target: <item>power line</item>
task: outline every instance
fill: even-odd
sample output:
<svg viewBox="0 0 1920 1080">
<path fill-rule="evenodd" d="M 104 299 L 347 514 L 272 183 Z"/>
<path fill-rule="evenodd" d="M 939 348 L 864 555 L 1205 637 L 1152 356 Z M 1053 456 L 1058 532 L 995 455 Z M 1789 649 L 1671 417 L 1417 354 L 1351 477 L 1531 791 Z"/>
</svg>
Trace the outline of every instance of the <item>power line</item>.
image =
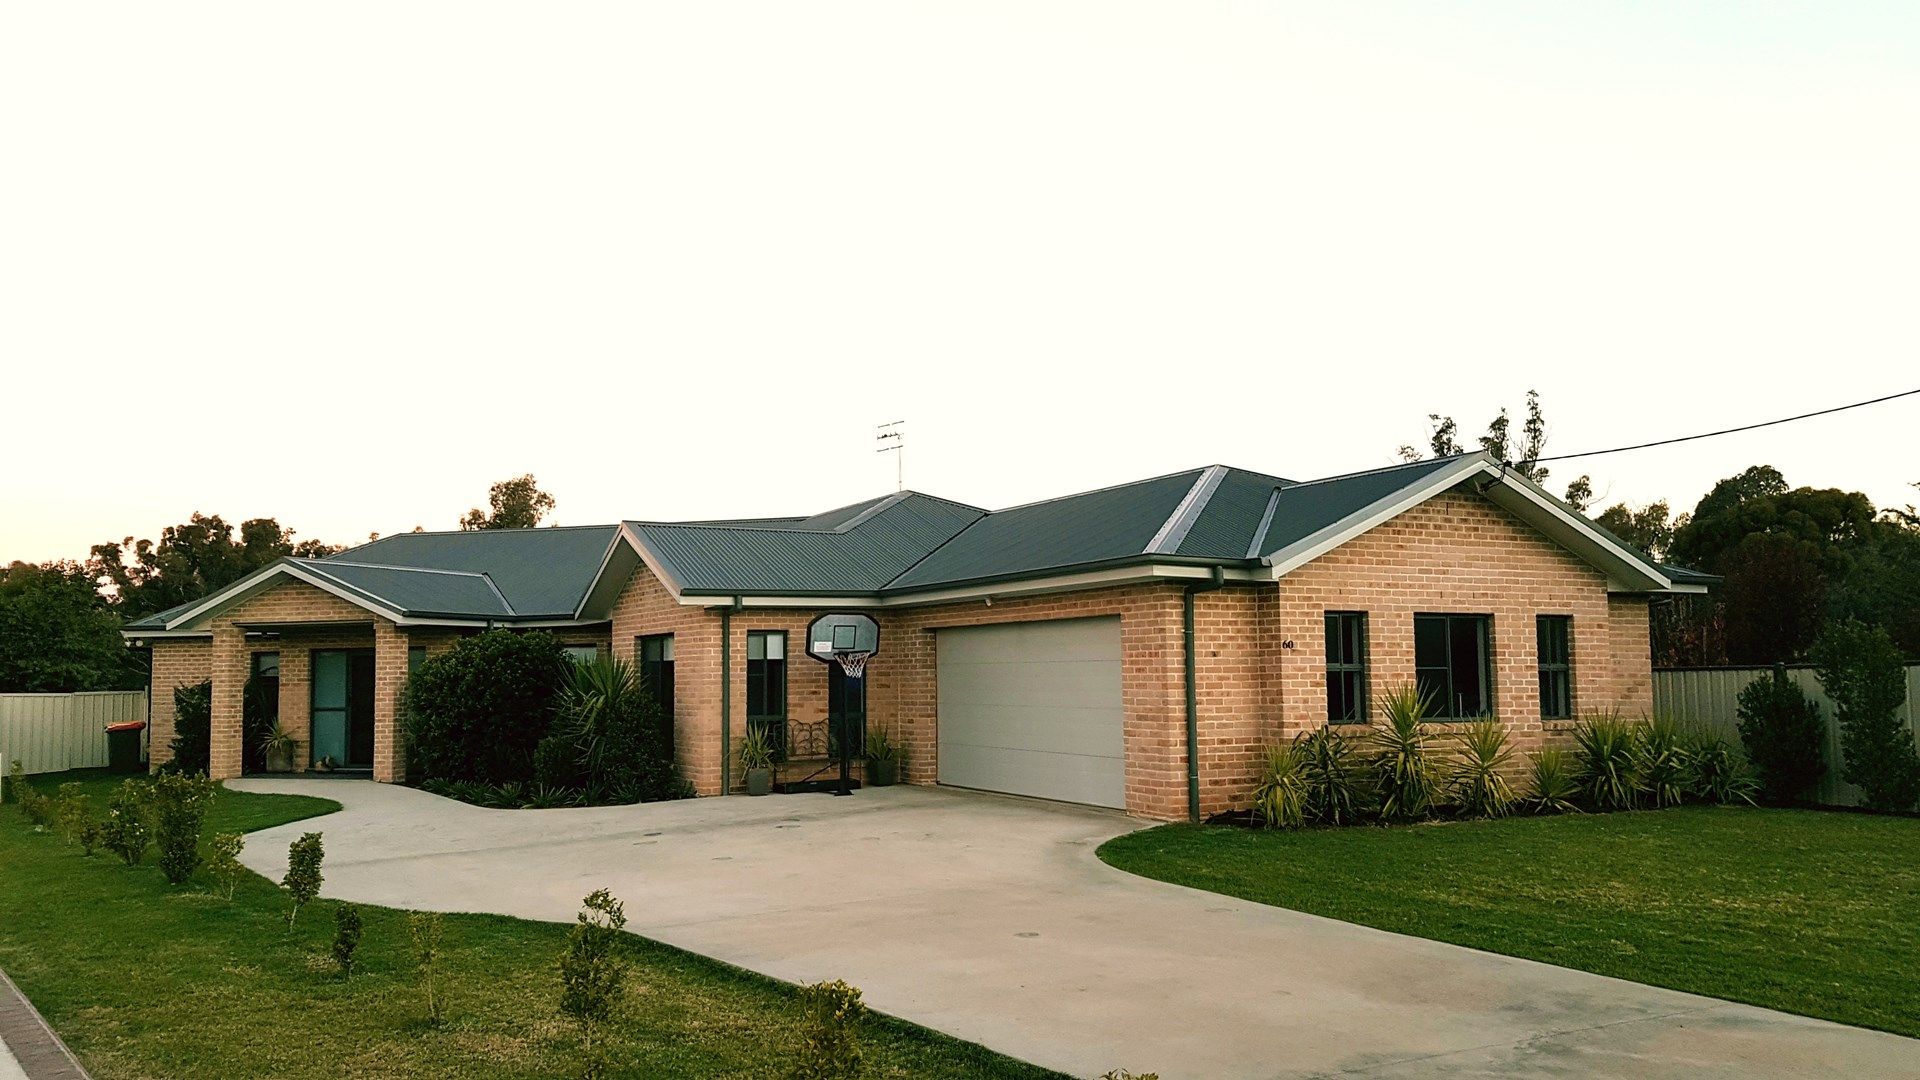
<svg viewBox="0 0 1920 1080">
<path fill-rule="evenodd" d="M 1920 394 L 1919 388 L 1867 400 L 1778 419 L 1715 431 L 1607 449 L 1537 458 L 1532 463 L 1540 463 L 1576 459 L 1680 443 L 1758 429 L 1845 411 Z"/>
</svg>

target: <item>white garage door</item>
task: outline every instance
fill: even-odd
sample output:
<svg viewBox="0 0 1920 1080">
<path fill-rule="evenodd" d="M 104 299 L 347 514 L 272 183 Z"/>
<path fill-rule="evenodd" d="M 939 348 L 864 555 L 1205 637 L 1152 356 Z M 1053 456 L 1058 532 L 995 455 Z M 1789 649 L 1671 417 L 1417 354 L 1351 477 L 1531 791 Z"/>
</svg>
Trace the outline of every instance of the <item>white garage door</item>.
<svg viewBox="0 0 1920 1080">
<path fill-rule="evenodd" d="M 937 720 L 939 780 L 944 784 L 1125 809 L 1120 619 L 1116 617 L 1007 624 L 937 630 Z"/>
</svg>

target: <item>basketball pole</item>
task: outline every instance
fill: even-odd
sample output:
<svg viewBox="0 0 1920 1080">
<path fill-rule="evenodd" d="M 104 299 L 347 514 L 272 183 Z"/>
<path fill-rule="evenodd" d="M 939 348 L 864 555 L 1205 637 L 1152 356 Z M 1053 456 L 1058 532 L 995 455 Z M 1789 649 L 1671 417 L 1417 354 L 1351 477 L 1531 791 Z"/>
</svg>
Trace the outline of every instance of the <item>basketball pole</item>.
<svg viewBox="0 0 1920 1080">
<path fill-rule="evenodd" d="M 843 709 L 843 726 L 839 740 L 840 773 L 838 787 L 833 793 L 836 796 L 848 796 L 852 794 L 850 783 L 851 741 L 849 733 L 846 729 Z M 858 676 L 844 675 L 856 683 L 859 714 L 864 725 L 865 711 L 865 684 L 864 671 Z"/>
</svg>

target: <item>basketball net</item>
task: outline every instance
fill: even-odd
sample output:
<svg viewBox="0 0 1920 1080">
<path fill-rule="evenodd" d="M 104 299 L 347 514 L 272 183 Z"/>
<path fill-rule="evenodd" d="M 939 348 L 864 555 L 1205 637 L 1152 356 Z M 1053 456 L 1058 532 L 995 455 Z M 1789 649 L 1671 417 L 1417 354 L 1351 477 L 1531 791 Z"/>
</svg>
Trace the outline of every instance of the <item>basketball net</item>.
<svg viewBox="0 0 1920 1080">
<path fill-rule="evenodd" d="M 853 678 L 861 678 L 871 653 L 858 651 L 836 652 L 834 655 L 846 676 Z"/>
</svg>

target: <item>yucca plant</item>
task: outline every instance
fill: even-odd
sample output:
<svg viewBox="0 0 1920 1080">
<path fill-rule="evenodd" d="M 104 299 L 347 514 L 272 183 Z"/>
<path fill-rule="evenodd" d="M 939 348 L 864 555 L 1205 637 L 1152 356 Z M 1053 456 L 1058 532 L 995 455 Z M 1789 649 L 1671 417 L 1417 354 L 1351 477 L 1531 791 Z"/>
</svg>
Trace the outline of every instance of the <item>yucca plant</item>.
<svg viewBox="0 0 1920 1080">
<path fill-rule="evenodd" d="M 1276 743 L 1266 747 L 1261 777 L 1253 792 L 1252 814 L 1266 828 L 1297 829 L 1306 821 L 1307 792 L 1300 753 L 1294 743 Z"/>
<path fill-rule="evenodd" d="M 1296 736 L 1294 742 L 1306 790 L 1306 814 L 1310 821 L 1329 825 L 1351 824 L 1359 820 L 1371 802 L 1372 794 L 1365 764 L 1361 759 L 1355 742 L 1324 727 Z"/>
<path fill-rule="evenodd" d="M 1504 773 L 1514 753 L 1505 728 L 1496 719 L 1488 718 L 1473 723 L 1455 736 L 1458 746 L 1450 770 L 1448 787 L 1463 816 L 1472 817 L 1500 817 L 1505 815 L 1518 798 Z"/>
<path fill-rule="evenodd" d="M 1553 748 L 1539 751 L 1531 761 L 1530 790 L 1523 800 L 1524 806 L 1535 814 L 1581 812 L 1576 802 L 1582 790 L 1578 768 L 1573 758 L 1564 750 Z"/>
<path fill-rule="evenodd" d="M 1626 810 L 1636 806 L 1640 790 L 1637 725 L 1616 713 L 1605 713 L 1583 719 L 1577 723 L 1574 732 L 1582 795 L 1591 806 L 1601 810 Z"/>
<path fill-rule="evenodd" d="M 1692 782 L 1692 758 L 1689 739 L 1676 720 L 1666 717 L 1656 717 L 1638 726 L 1634 741 L 1636 775 L 1640 791 L 1655 808 L 1663 808 L 1678 805 L 1685 799 Z"/>
<path fill-rule="evenodd" d="M 1692 725 L 1684 731 L 1689 754 L 1688 797 L 1721 805 L 1740 803 L 1754 804 L 1760 785 L 1744 757 L 1721 734 L 1701 725 Z"/>
<path fill-rule="evenodd" d="M 1431 711 L 1431 698 L 1409 685 L 1387 691 L 1380 700 L 1384 724 L 1369 736 L 1376 751 L 1373 764 L 1382 817 L 1393 821 L 1415 821 L 1430 813 L 1438 784 L 1437 769 L 1422 724 Z"/>
</svg>

